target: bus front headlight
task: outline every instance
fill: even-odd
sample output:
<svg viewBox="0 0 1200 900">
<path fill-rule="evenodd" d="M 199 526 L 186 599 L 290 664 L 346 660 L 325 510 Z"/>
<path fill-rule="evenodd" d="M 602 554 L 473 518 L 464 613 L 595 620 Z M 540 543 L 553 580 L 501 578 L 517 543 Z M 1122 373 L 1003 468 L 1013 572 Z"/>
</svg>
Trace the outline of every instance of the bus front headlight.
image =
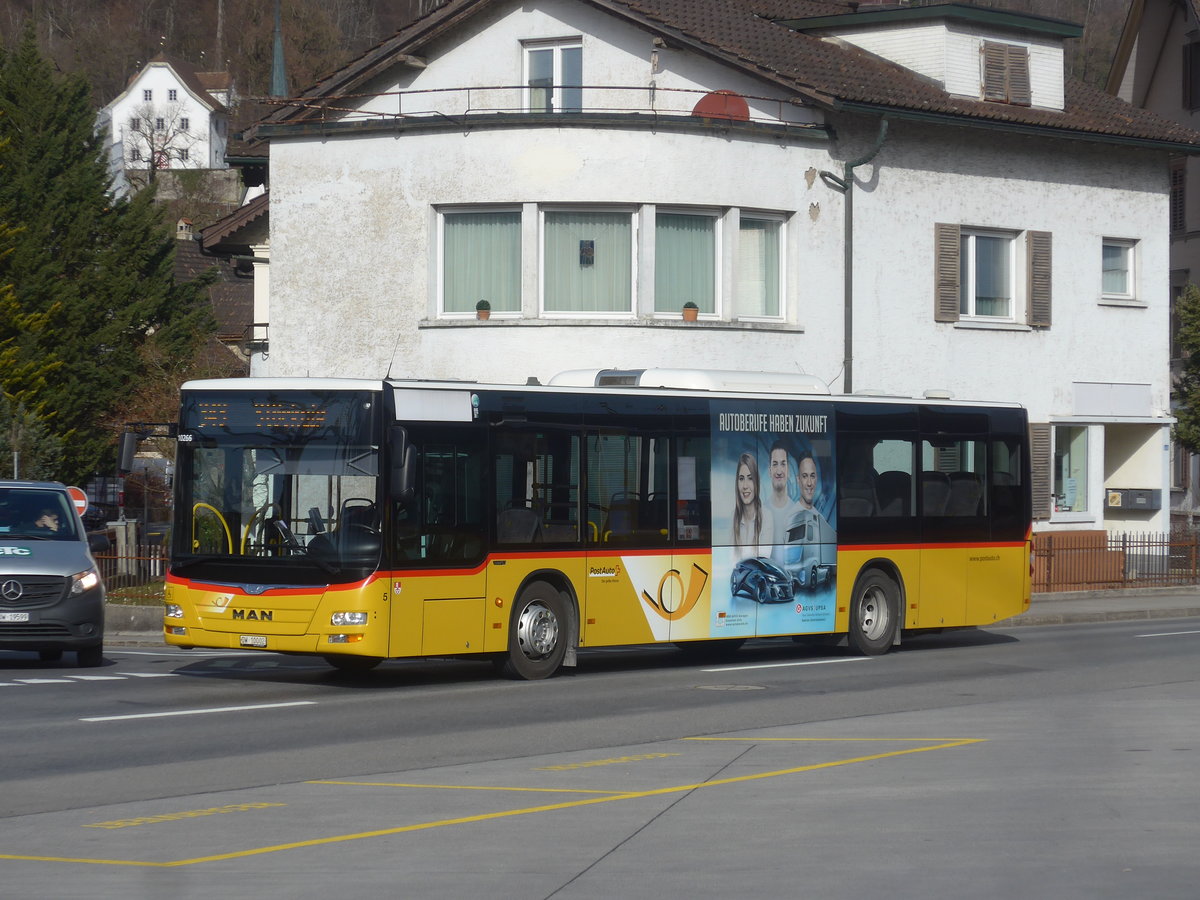
<svg viewBox="0 0 1200 900">
<path fill-rule="evenodd" d="M 331 625 L 336 626 L 359 625 L 365 625 L 368 621 L 368 613 L 360 611 L 340 611 L 332 613 L 331 620 Z"/>
</svg>

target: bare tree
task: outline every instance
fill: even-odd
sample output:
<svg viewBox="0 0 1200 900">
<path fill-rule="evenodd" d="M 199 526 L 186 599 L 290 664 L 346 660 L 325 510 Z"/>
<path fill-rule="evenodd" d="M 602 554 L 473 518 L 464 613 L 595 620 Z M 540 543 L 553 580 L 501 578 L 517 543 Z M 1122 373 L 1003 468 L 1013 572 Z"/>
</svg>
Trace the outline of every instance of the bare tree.
<svg viewBox="0 0 1200 900">
<path fill-rule="evenodd" d="M 157 171 L 161 169 L 207 167 L 207 160 L 193 160 L 191 152 L 204 142 L 204 137 L 194 127 L 187 114 L 189 110 L 178 101 L 162 104 L 151 102 L 143 103 L 134 108 L 133 116 L 124 125 L 124 141 L 125 163 L 127 169 L 147 168 L 147 183 L 154 183 Z"/>
</svg>

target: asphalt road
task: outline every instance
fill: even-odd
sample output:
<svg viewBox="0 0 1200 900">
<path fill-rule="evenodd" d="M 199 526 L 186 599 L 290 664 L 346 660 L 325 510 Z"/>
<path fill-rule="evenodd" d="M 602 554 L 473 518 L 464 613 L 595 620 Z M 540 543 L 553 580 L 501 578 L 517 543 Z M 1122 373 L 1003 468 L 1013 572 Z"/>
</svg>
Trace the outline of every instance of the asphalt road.
<svg viewBox="0 0 1200 900">
<path fill-rule="evenodd" d="M 1199 880 L 1200 624 L 1190 619 L 952 633 L 919 639 L 880 659 L 798 649 L 787 641 L 755 642 L 729 660 L 694 663 L 665 648 L 583 653 L 576 673 L 534 684 L 499 681 L 488 665 L 455 661 L 388 663 L 362 680 L 333 673 L 320 662 L 267 655 L 111 648 L 105 668 L 81 669 L 40 663 L 28 655 L 0 652 L 0 893 L 1 897 L 326 897 L 336 892 L 393 897 L 625 898 L 630 897 L 1196 897 Z"/>
</svg>

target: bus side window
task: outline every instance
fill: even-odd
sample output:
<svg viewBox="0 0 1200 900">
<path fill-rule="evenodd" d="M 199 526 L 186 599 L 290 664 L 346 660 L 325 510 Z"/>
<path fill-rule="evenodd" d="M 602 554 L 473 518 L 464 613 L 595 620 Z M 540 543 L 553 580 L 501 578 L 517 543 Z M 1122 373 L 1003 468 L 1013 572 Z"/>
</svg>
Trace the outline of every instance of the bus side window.
<svg viewBox="0 0 1200 900">
<path fill-rule="evenodd" d="M 875 480 L 878 515 L 885 517 L 910 517 L 915 515 L 913 465 L 914 441 L 905 439 L 883 439 L 876 442 L 873 449 L 873 468 L 879 473 Z"/>
</svg>

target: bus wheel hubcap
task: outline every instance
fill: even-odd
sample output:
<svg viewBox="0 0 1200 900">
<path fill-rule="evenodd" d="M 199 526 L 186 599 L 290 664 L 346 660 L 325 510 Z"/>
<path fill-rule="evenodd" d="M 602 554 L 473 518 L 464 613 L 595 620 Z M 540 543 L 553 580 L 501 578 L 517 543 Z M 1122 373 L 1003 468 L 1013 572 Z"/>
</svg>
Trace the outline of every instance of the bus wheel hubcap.
<svg viewBox="0 0 1200 900">
<path fill-rule="evenodd" d="M 860 620 L 861 631 L 868 640 L 878 639 L 884 632 L 888 624 L 889 613 L 886 598 L 883 591 L 878 588 L 872 587 L 865 592 L 860 603 Z"/>
<path fill-rule="evenodd" d="M 557 619 L 552 610 L 540 601 L 533 601 L 522 612 L 518 623 L 517 634 L 519 645 L 524 655 L 532 660 L 547 657 L 557 645 L 559 628 Z"/>
</svg>

